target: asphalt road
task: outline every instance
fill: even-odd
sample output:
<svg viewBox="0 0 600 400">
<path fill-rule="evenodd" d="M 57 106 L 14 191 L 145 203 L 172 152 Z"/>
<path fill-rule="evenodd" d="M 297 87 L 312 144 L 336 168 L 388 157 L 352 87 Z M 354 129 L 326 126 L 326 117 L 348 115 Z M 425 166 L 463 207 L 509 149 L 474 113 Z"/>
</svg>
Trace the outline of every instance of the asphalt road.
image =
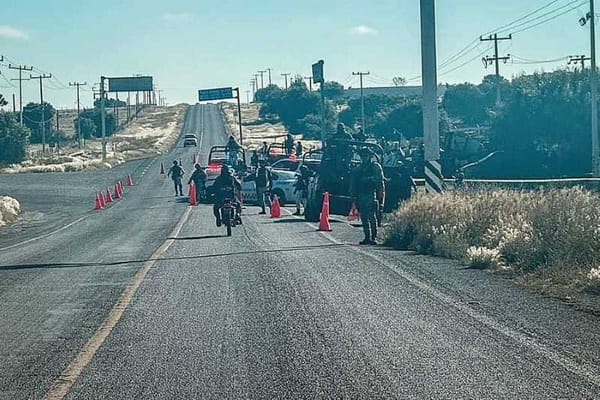
<svg viewBox="0 0 600 400">
<path fill-rule="evenodd" d="M 600 319 L 557 302 L 522 291 L 500 277 L 467 269 L 448 261 L 377 248 L 357 247 L 361 229 L 341 221 L 332 223 L 332 233 L 316 233 L 315 226 L 288 215 L 275 220 L 257 214 L 256 207 L 246 207 L 243 227 L 236 227 L 231 238 L 224 237 L 224 228 L 216 228 L 209 206 L 190 207 L 176 201 L 168 181 L 157 174 L 159 159 L 127 164 L 118 175 L 137 170 L 137 185 L 129 191 L 125 200 L 109 210 L 97 212 L 57 204 L 60 194 L 50 199 L 54 213 L 43 214 L 55 227 L 85 216 L 84 220 L 51 235 L 0 252 L 0 399 L 58 398 L 79 399 L 352 399 L 407 398 L 524 399 L 600 399 Z M 201 151 L 205 156 L 210 145 L 226 140 L 217 106 L 191 107 L 184 129 L 202 131 Z M 83 187 L 84 182 L 115 179 L 115 171 L 48 178 Z M 32 239 L 44 229 L 25 225 L 11 237 L 0 238 L 0 248 L 14 244 L 18 238 Z M 24 202 L 27 212 L 45 213 L 36 206 L 44 201 L 22 187 L 30 202 Z M 178 148 L 162 162 L 181 157 L 190 159 L 194 150 Z M 46 175 L 23 179 L 46 179 Z M 144 262 L 154 253 L 157 259 Z"/>
</svg>

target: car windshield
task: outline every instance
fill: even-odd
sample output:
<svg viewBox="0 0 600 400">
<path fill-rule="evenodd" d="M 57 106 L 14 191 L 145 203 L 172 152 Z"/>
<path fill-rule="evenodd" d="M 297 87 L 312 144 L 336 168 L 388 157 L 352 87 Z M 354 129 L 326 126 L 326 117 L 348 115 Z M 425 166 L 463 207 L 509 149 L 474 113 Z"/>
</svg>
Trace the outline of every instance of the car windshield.
<svg viewBox="0 0 600 400">
<path fill-rule="evenodd" d="M 597 46 L 600 0 L 210 0 L 0 0 L 0 400 L 259 399 L 600 399 L 600 124 Z"/>
</svg>

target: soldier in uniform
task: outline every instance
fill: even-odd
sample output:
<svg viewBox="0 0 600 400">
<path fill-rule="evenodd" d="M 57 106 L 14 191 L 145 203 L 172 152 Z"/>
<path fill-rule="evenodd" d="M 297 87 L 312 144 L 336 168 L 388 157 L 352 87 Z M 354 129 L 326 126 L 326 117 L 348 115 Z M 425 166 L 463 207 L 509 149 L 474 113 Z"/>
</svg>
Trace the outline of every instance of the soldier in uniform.
<svg viewBox="0 0 600 400">
<path fill-rule="evenodd" d="M 365 239 L 359 243 L 362 245 L 376 244 L 377 232 L 377 214 L 379 210 L 379 203 L 378 199 L 384 184 L 384 177 L 383 170 L 380 164 L 374 159 L 375 155 L 370 149 L 364 148 L 359 153 L 362 160 L 361 165 L 354 171 L 352 182 L 352 193 L 358 208 L 361 217 Z"/>
</svg>

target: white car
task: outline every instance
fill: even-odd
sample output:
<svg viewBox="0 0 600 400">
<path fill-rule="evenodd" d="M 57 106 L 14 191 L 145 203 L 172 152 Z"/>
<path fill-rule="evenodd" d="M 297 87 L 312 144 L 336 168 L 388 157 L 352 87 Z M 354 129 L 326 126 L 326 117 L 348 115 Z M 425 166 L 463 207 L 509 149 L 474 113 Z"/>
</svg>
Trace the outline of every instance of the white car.
<svg viewBox="0 0 600 400">
<path fill-rule="evenodd" d="M 277 195 L 281 205 L 289 203 L 295 202 L 296 196 L 294 193 L 294 186 L 297 180 L 297 174 L 292 171 L 283 171 L 280 170 L 276 171 L 271 171 L 271 174 L 273 182 L 272 195 Z M 242 184 L 242 190 L 243 202 L 248 203 L 257 204 L 257 201 L 255 179 L 255 175 L 249 175 L 244 178 Z"/>
<path fill-rule="evenodd" d="M 184 147 L 191 146 L 195 146 L 196 148 L 198 144 L 197 137 L 195 134 L 191 133 L 188 133 L 184 135 L 183 144 Z"/>
</svg>

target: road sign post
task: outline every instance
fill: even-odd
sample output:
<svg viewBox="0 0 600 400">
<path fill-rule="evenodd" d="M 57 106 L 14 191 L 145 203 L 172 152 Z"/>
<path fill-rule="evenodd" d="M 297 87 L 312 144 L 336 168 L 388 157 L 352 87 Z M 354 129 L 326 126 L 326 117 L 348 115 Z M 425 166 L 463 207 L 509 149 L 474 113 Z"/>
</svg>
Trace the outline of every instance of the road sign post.
<svg viewBox="0 0 600 400">
<path fill-rule="evenodd" d="M 198 98 L 199 102 L 206 101 L 223 100 L 235 98 L 237 99 L 238 115 L 239 130 L 240 138 L 240 144 L 242 144 L 243 138 L 240 97 L 240 92 L 239 88 L 223 87 L 224 88 L 202 89 L 198 91 Z M 233 91 L 236 91 L 236 96 L 233 95 Z"/>
<path fill-rule="evenodd" d="M 234 89 L 236 91 L 237 95 L 237 102 L 238 118 L 239 130 L 240 140 L 240 144 L 243 144 L 243 136 L 242 123 L 241 110 L 240 95 L 240 91 L 239 87 Z"/>
<path fill-rule="evenodd" d="M 325 109 L 324 83 L 324 71 L 323 73 L 324 61 L 320 59 L 318 62 L 312 65 L 312 77 L 313 83 L 320 83 L 321 105 L 321 140 L 323 144 L 325 141 Z"/>
</svg>

